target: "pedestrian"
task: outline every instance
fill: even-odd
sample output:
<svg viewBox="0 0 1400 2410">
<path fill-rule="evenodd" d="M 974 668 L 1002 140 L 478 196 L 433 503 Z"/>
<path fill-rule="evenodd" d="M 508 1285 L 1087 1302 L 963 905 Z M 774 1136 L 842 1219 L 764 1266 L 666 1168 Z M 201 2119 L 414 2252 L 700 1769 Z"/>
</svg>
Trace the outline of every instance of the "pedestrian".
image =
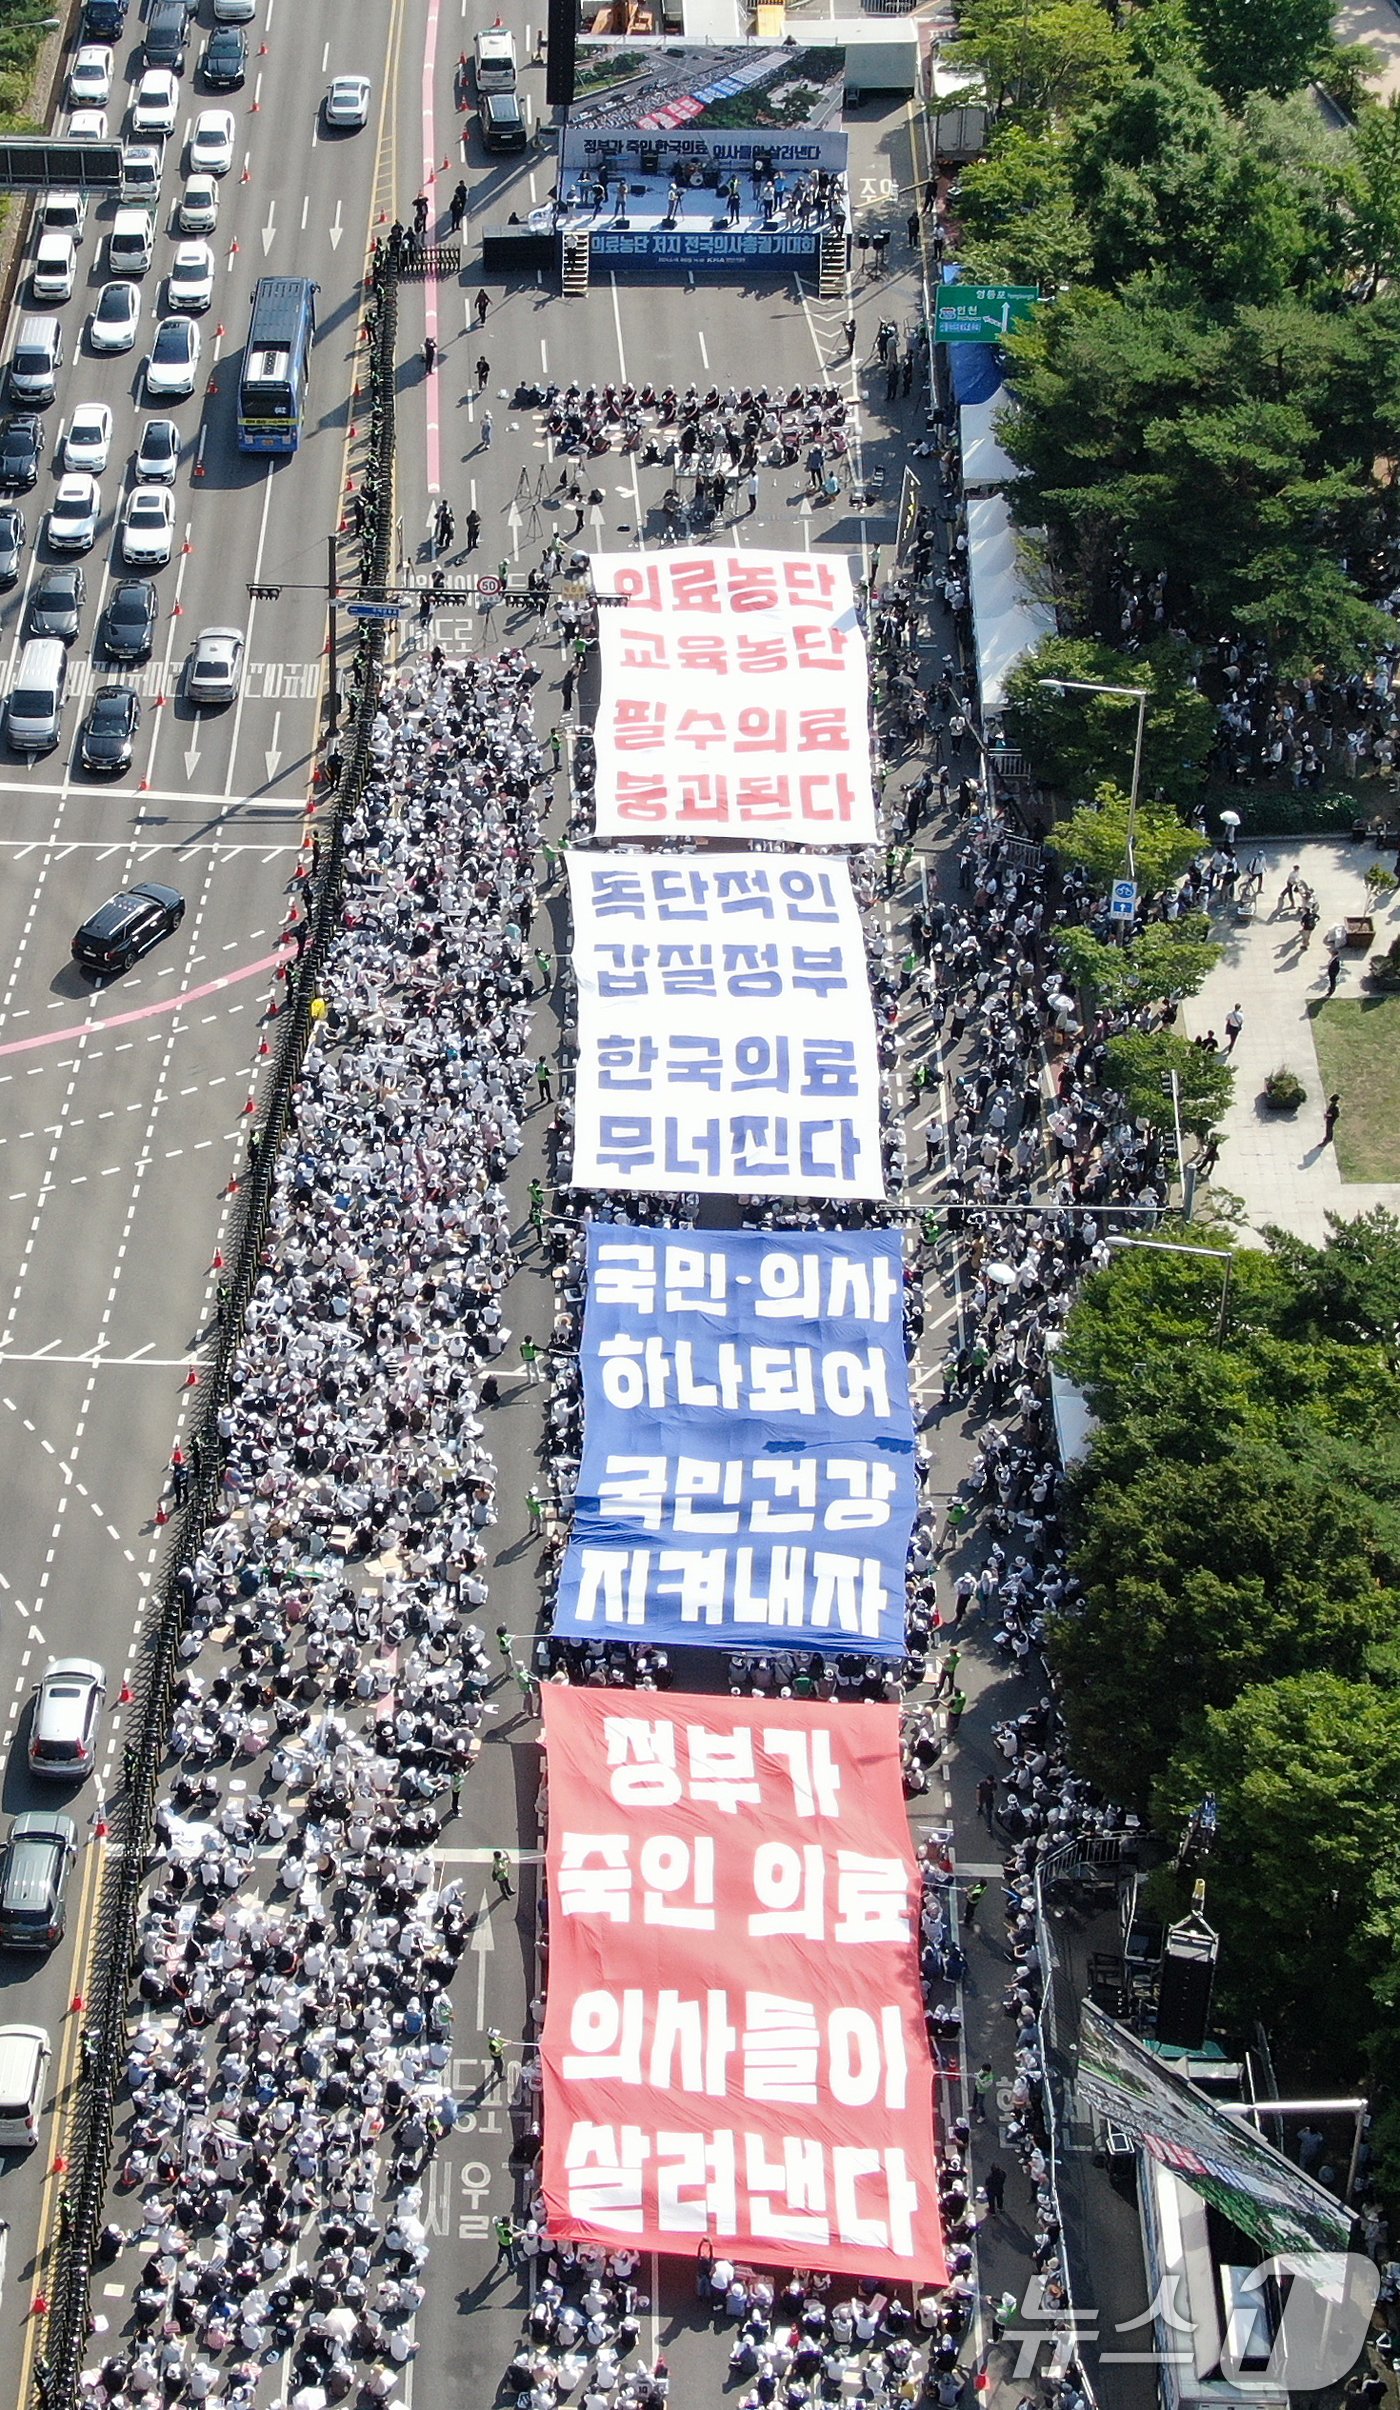
<svg viewBox="0 0 1400 2410">
<path fill-rule="evenodd" d="M 920 217 L 918 211 L 911 211 L 907 221 L 907 239 L 911 250 L 918 247 L 920 236 Z"/>
<path fill-rule="evenodd" d="M 465 1767 L 458 1765 L 453 1767 L 450 1779 L 451 1813 L 454 1818 L 460 1813 L 462 1793 L 465 1781 Z"/>
<path fill-rule="evenodd" d="M 974 2120 L 978 2122 L 985 2121 L 987 2113 L 987 2102 L 994 2091 L 996 2081 L 991 2061 L 985 2059 L 977 2069 L 973 2081 L 973 2094 L 972 2103 Z"/>
<path fill-rule="evenodd" d="M 968 1884 L 965 1889 L 961 1921 L 964 1929 L 972 1929 L 975 1924 L 977 1907 L 987 1888 L 986 1881 L 977 1880 Z"/>
<path fill-rule="evenodd" d="M 1339 1093 L 1333 1093 L 1328 1099 L 1324 1114 L 1323 1145 L 1333 1142 L 1337 1122 L 1340 1117 L 1341 1103 Z"/>
<path fill-rule="evenodd" d="M 496 1883 L 500 1897 L 508 1898 L 513 1896 L 509 1856 L 505 1850 L 498 1848 L 493 1851 L 491 1869 L 491 1879 Z"/>
<path fill-rule="evenodd" d="M 984 1776 L 978 1780 L 976 1795 L 976 1810 L 978 1817 L 986 1822 L 989 1830 L 993 1830 L 995 1802 L 995 1782 L 991 1776 Z"/>
<path fill-rule="evenodd" d="M 513 2219 L 506 2214 L 495 2219 L 494 2228 L 497 2245 L 497 2261 L 504 2257 L 508 2263 L 512 2263 L 515 2240 L 515 2228 Z"/>
<path fill-rule="evenodd" d="M 1227 1035 L 1226 1056 L 1231 1055 L 1243 1027 L 1243 1015 L 1238 1002 L 1226 1016 L 1224 1025 Z"/>
<path fill-rule="evenodd" d="M 1003 2212 L 1006 2181 L 1006 2172 L 999 2163 L 992 2162 L 986 2171 L 984 2187 L 988 2216 L 999 2215 Z"/>
<path fill-rule="evenodd" d="M 513 1661 L 513 1643 L 508 1628 L 505 1624 L 499 1624 L 496 1628 L 495 1636 L 499 1654 L 507 1665 Z"/>
<path fill-rule="evenodd" d="M 542 1534 L 545 1501 L 537 1486 L 532 1484 L 526 1495 L 525 1502 L 531 1533 L 537 1535 Z"/>
<path fill-rule="evenodd" d="M 564 674 L 561 690 L 561 703 L 563 712 L 568 715 L 572 710 L 576 679 L 576 668 L 571 662 Z"/>
<path fill-rule="evenodd" d="M 539 1362 L 540 1348 L 530 1335 L 525 1335 L 520 1342 L 520 1352 L 522 1365 L 529 1385 L 534 1386 L 540 1384 L 543 1378 Z"/>
<path fill-rule="evenodd" d="M 479 392 L 484 390 L 489 380 L 490 371 L 488 358 L 484 354 L 478 356 L 476 363 L 476 372 L 477 388 Z"/>
<path fill-rule="evenodd" d="M 465 524 L 467 540 L 465 550 L 469 553 L 475 549 L 479 543 L 481 530 L 481 518 L 479 512 L 473 508 L 468 512 Z"/>
<path fill-rule="evenodd" d="M 843 323 L 843 332 L 846 343 L 846 358 L 851 358 L 854 352 L 857 332 L 857 322 L 853 316 Z"/>
<path fill-rule="evenodd" d="M 552 1102 L 552 1077 L 550 1065 L 545 1057 L 541 1056 L 537 1061 L 535 1071 L 538 1095 L 537 1100 L 539 1104 Z"/>
<path fill-rule="evenodd" d="M 474 308 L 477 322 L 479 326 L 484 325 L 490 306 L 489 296 L 484 289 L 479 289 L 475 297 Z"/>
<path fill-rule="evenodd" d="M 466 213 L 468 198 L 467 187 L 464 180 L 458 183 L 453 192 L 449 206 L 449 216 L 452 233 L 459 232 Z"/>
<path fill-rule="evenodd" d="M 550 954 L 537 948 L 534 952 L 534 959 L 540 975 L 541 983 L 540 994 L 547 994 L 553 986 L 553 960 Z"/>
<path fill-rule="evenodd" d="M 1341 968 L 1341 957 L 1337 952 L 1331 952 L 1329 959 L 1326 977 L 1326 986 L 1329 997 L 1334 994 L 1339 980 Z"/>
<path fill-rule="evenodd" d="M 759 496 L 759 479 L 756 472 L 750 472 L 747 481 L 747 510 L 745 515 L 752 515 L 757 511 Z"/>
<path fill-rule="evenodd" d="M 480 424 L 480 448 L 485 449 L 491 448 L 494 437 L 494 426 L 492 414 L 489 410 L 483 414 Z"/>
<path fill-rule="evenodd" d="M 549 740 L 551 751 L 553 769 L 557 773 L 562 766 L 563 754 L 563 741 L 560 729 L 556 727 L 550 731 Z"/>
<path fill-rule="evenodd" d="M 183 1506 L 189 1493 L 189 1472 L 181 1446 L 177 1444 L 173 1449 L 170 1461 L 171 1484 L 174 1502 L 177 1507 Z"/>
<path fill-rule="evenodd" d="M 506 2039 L 501 2030 L 492 2026 L 487 2029 L 486 2039 L 491 2066 L 491 2077 L 493 2081 L 503 2075 L 506 2049 Z"/>
</svg>

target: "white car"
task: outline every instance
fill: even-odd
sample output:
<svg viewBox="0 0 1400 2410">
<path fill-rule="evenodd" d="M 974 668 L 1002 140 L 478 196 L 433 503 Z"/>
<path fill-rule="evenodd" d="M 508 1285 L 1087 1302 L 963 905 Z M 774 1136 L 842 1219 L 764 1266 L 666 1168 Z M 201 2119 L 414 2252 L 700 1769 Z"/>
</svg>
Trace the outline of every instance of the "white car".
<svg viewBox="0 0 1400 2410">
<path fill-rule="evenodd" d="M 140 317 L 140 290 L 134 283 L 127 280 L 114 280 L 103 286 L 89 324 L 89 336 L 92 349 L 99 353 L 118 353 L 131 349 L 135 343 Z"/>
<path fill-rule="evenodd" d="M 173 484 L 177 474 L 181 452 L 181 440 L 178 428 L 172 419 L 159 417 L 148 420 L 143 428 L 140 446 L 134 460 L 134 471 L 138 482 L 162 485 Z"/>
<path fill-rule="evenodd" d="M 367 123 L 372 87 L 369 77 L 351 74 L 338 76 L 333 80 L 325 97 L 324 113 L 326 125 L 341 128 L 361 128 Z"/>
<path fill-rule="evenodd" d="M 83 45 L 75 54 L 68 72 L 68 103 L 71 108 L 105 107 L 111 96 L 113 73 L 113 50 L 109 47 L 98 45 Z"/>
<path fill-rule="evenodd" d="M 151 352 L 145 364 L 145 388 L 149 400 L 185 398 L 193 392 L 197 374 L 201 347 L 197 328 L 187 315 L 163 318 L 158 327 Z"/>
<path fill-rule="evenodd" d="M 164 486 L 140 485 L 128 497 L 121 524 L 121 556 L 123 564 L 130 567 L 159 567 L 168 563 L 173 549 L 174 501 L 172 493 Z"/>
<path fill-rule="evenodd" d="M 178 245 L 167 283 L 167 307 L 172 311 L 203 312 L 210 306 L 215 272 L 214 254 L 206 241 L 198 240 Z"/>
<path fill-rule="evenodd" d="M 131 110 L 131 131 L 136 138 L 171 135 L 174 131 L 179 105 L 179 87 L 175 75 L 168 69 L 154 68 L 144 71 L 133 99 Z"/>
<path fill-rule="evenodd" d="M 229 110 L 207 110 L 196 117 L 190 141 L 188 160 L 190 171 L 223 176 L 232 166 L 235 135 L 235 119 Z"/>
<path fill-rule="evenodd" d="M 99 476 L 108 464 L 113 418 L 111 408 L 104 403 L 88 402 L 76 406 L 66 432 L 63 447 L 63 466 L 66 471 L 84 470 Z"/>
<path fill-rule="evenodd" d="M 179 230 L 183 233 L 209 233 L 215 228 L 218 216 L 219 186 L 212 175 L 203 174 L 188 177 L 178 210 Z"/>
<path fill-rule="evenodd" d="M 253 20 L 255 13 L 255 0 L 213 0 L 213 16 L 216 24 L 244 24 Z"/>
<path fill-rule="evenodd" d="M 200 633 L 189 660 L 186 681 L 187 698 L 194 704 L 232 702 L 238 693 L 244 645 L 244 632 L 235 628 L 209 628 Z"/>
<path fill-rule="evenodd" d="M 97 480 L 88 472 L 74 472 L 61 476 L 48 516 L 47 539 L 53 549 L 67 551 L 87 551 L 93 546 L 101 513 L 101 493 Z"/>
<path fill-rule="evenodd" d="M 103 141 L 108 139 L 108 116 L 106 110 L 98 108 L 85 108 L 72 112 L 68 128 L 68 140 Z"/>
</svg>

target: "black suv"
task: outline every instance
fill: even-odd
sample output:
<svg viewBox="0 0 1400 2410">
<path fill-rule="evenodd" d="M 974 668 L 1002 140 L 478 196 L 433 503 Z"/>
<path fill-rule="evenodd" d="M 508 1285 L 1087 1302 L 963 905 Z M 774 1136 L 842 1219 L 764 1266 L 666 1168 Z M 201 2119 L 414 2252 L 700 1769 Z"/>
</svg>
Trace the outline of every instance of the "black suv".
<svg viewBox="0 0 1400 2410">
<path fill-rule="evenodd" d="M 212 89 L 232 89 L 244 83 L 247 59 L 247 38 L 241 27 L 235 23 L 217 27 L 206 44 L 201 63 L 201 71 L 206 85 Z"/>
<path fill-rule="evenodd" d="M 37 482 L 43 451 L 43 426 L 36 416 L 24 414 L 10 417 L 0 429 L 0 488 L 6 491 L 29 490 Z"/>
<path fill-rule="evenodd" d="M 151 580 L 125 580 L 114 588 L 101 622 L 101 643 L 107 654 L 117 660 L 142 661 L 150 654 L 158 609 L 156 590 Z"/>
<path fill-rule="evenodd" d="M 83 924 L 72 941 L 72 958 L 84 972 L 94 977 L 125 970 L 179 926 L 185 912 L 185 900 L 175 889 L 150 881 L 110 899 Z"/>
</svg>

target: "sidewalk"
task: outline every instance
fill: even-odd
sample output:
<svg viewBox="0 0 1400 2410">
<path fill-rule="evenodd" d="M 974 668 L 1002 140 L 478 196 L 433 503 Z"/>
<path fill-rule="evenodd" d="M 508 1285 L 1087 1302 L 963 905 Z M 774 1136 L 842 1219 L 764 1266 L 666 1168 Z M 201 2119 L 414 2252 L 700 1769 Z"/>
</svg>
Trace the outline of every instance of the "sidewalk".
<svg viewBox="0 0 1400 2410">
<path fill-rule="evenodd" d="M 1188 1037 L 1213 1029 L 1224 1043 L 1226 1014 L 1238 1003 L 1245 1023 L 1230 1063 L 1237 1073 L 1235 1099 L 1225 1120 L 1215 1183 L 1243 1199 L 1247 1239 L 1274 1222 L 1314 1245 L 1326 1240 L 1328 1213 L 1351 1218 L 1381 1205 L 1400 1213 L 1400 1183 L 1344 1181 L 1332 1147 L 1323 1143 L 1324 1090 L 1307 1009 L 1326 994 L 1326 931 L 1343 916 L 1366 909 L 1363 871 L 1377 857 L 1371 847 L 1343 841 L 1291 841 L 1240 848 L 1242 859 L 1259 850 L 1268 862 L 1258 919 L 1241 927 L 1223 913 L 1213 920 L 1213 935 L 1225 948 L 1224 958 L 1200 992 L 1183 1007 L 1180 1026 Z M 1294 863 L 1317 893 L 1321 920 L 1308 950 L 1303 953 L 1297 915 L 1279 912 L 1279 894 Z M 1295 1115 L 1273 1114 L 1258 1101 L 1266 1077 L 1281 1066 L 1295 1071 L 1308 1093 Z M 1400 932 L 1400 904 L 1388 897 L 1375 913 L 1377 953 Z M 1345 953 L 1337 996 L 1359 998 L 1366 956 Z M 1400 23 L 1397 19 L 1397 73 L 1400 77 Z"/>
<path fill-rule="evenodd" d="M 1345 0 L 1334 12 L 1334 27 L 1338 41 L 1343 44 L 1363 43 L 1375 50 L 1384 60 L 1384 67 L 1371 88 L 1381 100 L 1400 89 L 1400 12 L 1391 0 Z"/>
</svg>

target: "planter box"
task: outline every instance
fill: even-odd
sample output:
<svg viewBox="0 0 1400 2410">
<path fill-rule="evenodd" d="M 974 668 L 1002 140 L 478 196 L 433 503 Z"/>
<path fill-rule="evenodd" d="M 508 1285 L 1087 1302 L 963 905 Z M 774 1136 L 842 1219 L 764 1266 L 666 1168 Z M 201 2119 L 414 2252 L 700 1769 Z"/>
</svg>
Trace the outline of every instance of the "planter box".
<svg viewBox="0 0 1400 2410">
<path fill-rule="evenodd" d="M 1370 915 L 1348 916 L 1345 921 L 1346 945 L 1349 950 L 1366 950 L 1374 941 L 1374 922 Z"/>
</svg>

